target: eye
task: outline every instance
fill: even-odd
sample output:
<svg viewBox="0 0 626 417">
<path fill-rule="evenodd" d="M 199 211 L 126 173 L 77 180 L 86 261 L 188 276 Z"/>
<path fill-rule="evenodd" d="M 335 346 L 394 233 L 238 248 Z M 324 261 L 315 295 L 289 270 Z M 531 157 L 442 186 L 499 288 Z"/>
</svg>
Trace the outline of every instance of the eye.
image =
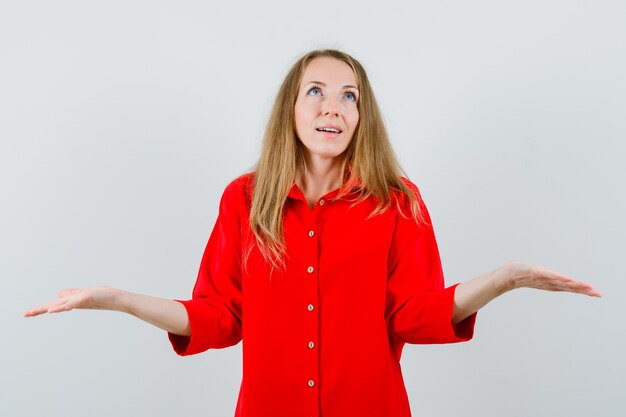
<svg viewBox="0 0 626 417">
<path fill-rule="evenodd" d="M 350 101 L 352 101 L 356 102 L 357 98 L 355 93 L 351 91 L 349 91 L 345 93 L 345 97 Z"/>
<path fill-rule="evenodd" d="M 321 89 L 317 86 L 314 86 L 308 90 L 307 95 L 322 95 L 322 93 Z"/>
</svg>

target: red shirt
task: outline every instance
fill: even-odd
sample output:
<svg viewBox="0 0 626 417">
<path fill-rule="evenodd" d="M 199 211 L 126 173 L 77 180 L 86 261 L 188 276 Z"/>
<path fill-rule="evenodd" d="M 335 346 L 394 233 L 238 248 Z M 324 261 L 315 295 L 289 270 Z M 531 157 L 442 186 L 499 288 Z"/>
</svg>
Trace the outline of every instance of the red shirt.
<svg viewBox="0 0 626 417">
<path fill-rule="evenodd" d="M 311 209 L 297 184 L 290 190 L 284 209 L 284 230 L 287 253 L 285 270 L 271 271 L 254 243 L 245 266 L 243 262 L 246 250 L 254 240 L 249 224 L 249 214 L 253 174 L 245 174 L 227 186 L 221 200 L 219 214 L 205 250 L 191 301 L 182 301 L 188 312 L 192 336 L 188 337 L 169 335 L 173 348 L 181 356 L 234 345 L 243 339 L 243 376 L 235 417 L 410 417 L 409 404 L 401 373 L 400 356 L 405 343 L 449 343 L 469 340 L 473 334 L 475 314 L 457 325 L 451 323 L 455 286 L 445 288 L 437 245 L 426 207 L 419 201 L 427 224 L 404 217 L 395 203 L 382 214 L 369 217 L 377 202 L 373 197 L 355 205 L 350 196 L 337 200 L 338 189 L 323 196 Z M 408 201 L 394 191 L 404 214 L 410 215 Z M 416 186 L 406 180 L 407 184 L 419 195 Z"/>
</svg>

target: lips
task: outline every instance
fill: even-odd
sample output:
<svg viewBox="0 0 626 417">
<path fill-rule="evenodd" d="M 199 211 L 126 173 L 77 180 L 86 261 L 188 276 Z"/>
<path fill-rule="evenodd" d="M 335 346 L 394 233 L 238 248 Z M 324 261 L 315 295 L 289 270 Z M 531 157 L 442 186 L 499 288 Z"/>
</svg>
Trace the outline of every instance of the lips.
<svg viewBox="0 0 626 417">
<path fill-rule="evenodd" d="M 337 134 L 342 133 L 342 129 L 339 126 L 330 124 L 327 124 L 316 127 L 316 130 L 322 132 L 334 133 Z"/>
</svg>

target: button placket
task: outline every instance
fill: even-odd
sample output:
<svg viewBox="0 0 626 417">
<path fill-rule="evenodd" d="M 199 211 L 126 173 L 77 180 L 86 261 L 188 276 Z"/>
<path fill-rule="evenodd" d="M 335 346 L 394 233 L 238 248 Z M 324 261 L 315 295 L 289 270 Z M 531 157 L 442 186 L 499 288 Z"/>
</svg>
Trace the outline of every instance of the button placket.
<svg viewBox="0 0 626 417">
<path fill-rule="evenodd" d="M 307 390 L 307 406 L 312 416 L 317 416 L 319 412 L 319 351 L 318 347 L 319 335 L 320 304 L 319 295 L 319 246 L 317 222 L 321 207 L 316 206 L 317 210 L 308 211 L 308 221 L 306 227 L 302 233 L 303 253 L 304 266 L 303 281 L 305 300 L 306 333 L 302 345 L 302 352 L 306 359 L 306 365 L 303 369 L 303 389 Z M 324 201 L 320 200 L 317 205 L 323 207 Z"/>
</svg>

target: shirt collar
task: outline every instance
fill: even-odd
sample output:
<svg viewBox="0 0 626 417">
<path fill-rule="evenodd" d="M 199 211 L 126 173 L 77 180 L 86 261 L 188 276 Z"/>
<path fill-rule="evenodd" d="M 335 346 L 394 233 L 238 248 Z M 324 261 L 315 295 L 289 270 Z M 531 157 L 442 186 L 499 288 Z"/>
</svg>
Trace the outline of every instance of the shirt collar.
<svg viewBox="0 0 626 417">
<path fill-rule="evenodd" d="M 294 182 L 289 191 L 287 197 L 292 199 L 306 201 L 306 199 L 302 191 L 294 181 Z M 331 191 L 320 198 L 325 199 L 330 199 L 334 198 L 338 195 L 342 188 L 338 188 Z M 346 195 L 354 192 L 359 190 L 361 185 L 360 181 L 356 180 L 353 181 L 351 189 Z"/>
<path fill-rule="evenodd" d="M 302 192 L 294 180 L 294 182 L 292 186 L 289 191 L 287 196 L 290 198 L 298 200 L 305 200 L 305 198 Z"/>
<path fill-rule="evenodd" d="M 350 181 L 351 185 L 350 187 L 351 189 L 343 195 L 347 195 L 360 190 L 362 187 L 361 181 L 357 178 L 350 178 L 351 171 L 352 169 L 353 161 L 350 161 L 346 168 L 346 180 Z M 303 193 L 296 183 L 295 180 L 288 193 L 287 197 L 298 200 L 307 201 Z M 333 190 L 320 198 L 324 199 L 330 199 L 335 197 L 341 192 L 341 188 Z"/>
</svg>

